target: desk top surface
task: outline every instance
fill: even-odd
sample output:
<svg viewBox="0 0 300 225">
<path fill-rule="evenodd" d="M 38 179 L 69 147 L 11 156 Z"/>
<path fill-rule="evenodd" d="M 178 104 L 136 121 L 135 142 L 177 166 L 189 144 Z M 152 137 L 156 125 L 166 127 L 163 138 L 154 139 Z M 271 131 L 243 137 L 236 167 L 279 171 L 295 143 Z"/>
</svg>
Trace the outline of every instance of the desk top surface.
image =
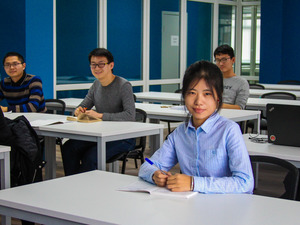
<svg viewBox="0 0 300 225">
<path fill-rule="evenodd" d="M 11 147 L 9 146 L 0 145 L 0 153 L 8 152 L 11 151 Z"/>
<path fill-rule="evenodd" d="M 229 225 L 237 224 L 250 225 L 258 224 L 271 225 L 283 224 L 290 225 L 299 223 L 300 202 L 245 194 L 209 194 L 211 195 L 200 194 L 188 199 L 180 199 L 156 196 L 145 193 L 129 192 L 116 191 L 119 188 L 125 186 L 139 179 L 138 177 L 118 174 L 101 171 L 90 172 L 56 179 L 0 191 L 0 205 L 25 210 L 39 214 L 75 221 L 79 223 L 96 224 L 104 223 L 121 224 L 128 224 L 132 225 L 139 224 L 151 225 L 156 224 L 199 224 L 214 225 L 218 224 Z"/>
<path fill-rule="evenodd" d="M 289 90 L 300 91 L 300 85 L 296 85 L 282 84 L 265 84 L 261 83 L 261 86 L 262 84 L 265 88 L 266 89 L 281 90 Z"/>
<path fill-rule="evenodd" d="M 136 108 L 139 108 L 145 111 L 149 116 L 150 118 L 150 115 L 158 115 L 178 117 L 184 118 L 187 116 L 187 112 L 183 106 L 161 105 L 162 104 L 140 103 L 135 103 Z M 259 115 L 261 111 L 244 110 L 222 109 L 219 114 L 229 119 L 231 119 L 235 121 L 242 121 L 244 117 L 255 116 Z M 83 99 L 75 98 L 67 98 L 63 99 L 60 99 L 65 102 L 67 107 L 75 109 L 80 103 Z"/>
<path fill-rule="evenodd" d="M 258 143 L 252 142 L 249 138 L 249 134 L 244 134 L 243 137 L 248 151 L 250 155 L 262 155 L 271 156 L 283 159 L 290 161 L 299 161 L 300 163 L 300 147 L 296 147 L 280 145 L 276 145 L 271 143 Z M 267 138 L 267 135 L 259 135 L 259 137 L 262 137 Z M 252 136 L 256 136 L 253 133 Z"/>
<path fill-rule="evenodd" d="M 164 125 L 158 124 L 153 124 L 136 122 L 118 121 L 103 121 L 91 123 L 84 123 L 76 122 L 72 121 L 72 122 L 68 121 L 68 122 L 61 124 L 55 124 L 37 127 L 41 131 L 59 132 L 71 134 L 82 135 L 95 136 L 100 137 L 116 135 L 132 133 L 162 129 Z M 66 116 L 60 115 L 40 113 L 5 113 L 5 116 L 9 118 L 15 118 L 20 115 L 24 115 L 30 122 L 35 120 L 50 119 L 55 119 L 59 120 L 67 118 Z"/>
<path fill-rule="evenodd" d="M 300 96 L 300 88 L 299 91 L 289 90 L 284 90 L 268 89 L 249 89 L 250 96 L 260 96 L 267 93 L 278 92 L 283 92 L 290 93 L 294 94 L 298 99 Z"/>
</svg>

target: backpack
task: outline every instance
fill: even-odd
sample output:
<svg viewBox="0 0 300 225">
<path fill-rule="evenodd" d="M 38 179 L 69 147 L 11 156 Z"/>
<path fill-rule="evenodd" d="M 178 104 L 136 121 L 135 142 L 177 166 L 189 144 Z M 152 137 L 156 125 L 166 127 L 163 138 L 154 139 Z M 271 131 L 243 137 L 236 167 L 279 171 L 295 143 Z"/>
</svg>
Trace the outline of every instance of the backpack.
<svg viewBox="0 0 300 225">
<path fill-rule="evenodd" d="M 13 140 L 10 144 L 11 148 L 10 160 L 11 166 L 11 187 L 13 187 L 32 183 L 42 181 L 42 168 L 44 167 L 45 163 L 42 158 L 41 148 L 39 138 L 35 131 L 31 126 L 28 120 L 24 116 L 20 116 L 12 120 L 5 118 L 8 126 L 11 130 L 13 135 Z"/>
</svg>

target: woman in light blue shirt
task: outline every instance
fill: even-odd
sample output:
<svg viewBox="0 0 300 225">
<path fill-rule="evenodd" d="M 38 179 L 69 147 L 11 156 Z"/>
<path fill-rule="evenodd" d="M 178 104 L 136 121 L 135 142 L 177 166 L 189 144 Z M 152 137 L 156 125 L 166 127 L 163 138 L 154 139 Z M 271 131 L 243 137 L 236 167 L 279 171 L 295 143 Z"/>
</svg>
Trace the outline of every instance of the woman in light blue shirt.
<svg viewBox="0 0 300 225">
<path fill-rule="evenodd" d="M 222 73 L 216 65 L 206 61 L 198 61 L 190 66 L 185 73 L 183 81 L 182 95 L 185 106 L 191 115 L 191 118 L 172 132 L 162 146 L 150 159 L 160 170 L 151 165 L 146 162 L 141 167 L 139 174 L 140 177 L 149 182 L 157 184 L 159 186 L 165 186 L 172 191 L 195 191 L 203 193 L 252 193 L 254 184 L 252 169 L 248 153 L 239 127 L 236 123 L 221 116 L 218 113 L 222 105 L 223 81 Z M 179 163 L 182 174 L 178 174 L 172 175 L 169 171 L 166 176 L 161 171 L 168 171 L 178 163 Z"/>
</svg>

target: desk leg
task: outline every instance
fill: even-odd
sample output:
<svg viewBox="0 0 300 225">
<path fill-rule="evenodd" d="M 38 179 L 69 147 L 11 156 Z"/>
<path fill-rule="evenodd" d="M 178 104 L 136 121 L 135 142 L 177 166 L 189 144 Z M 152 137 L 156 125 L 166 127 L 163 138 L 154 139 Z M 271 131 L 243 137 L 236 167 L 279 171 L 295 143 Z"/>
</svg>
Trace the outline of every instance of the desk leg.
<svg viewBox="0 0 300 225">
<path fill-rule="evenodd" d="M 163 141 L 163 128 L 161 128 L 159 134 L 150 136 L 150 142 L 152 143 L 150 147 L 150 154 L 153 155 L 155 151 L 159 149 L 162 145 Z"/>
<path fill-rule="evenodd" d="M 46 162 L 45 169 L 45 178 L 46 180 L 55 178 L 56 176 L 56 138 L 54 137 L 45 137 L 45 158 Z"/>
<path fill-rule="evenodd" d="M 104 139 L 100 137 L 97 137 L 97 149 L 98 165 L 98 169 L 100 170 L 104 170 L 105 172 L 106 168 L 106 141 L 102 140 Z"/>
<path fill-rule="evenodd" d="M 3 158 L 1 158 L 1 189 L 11 188 L 10 187 L 10 153 L 9 151 L 3 153 Z M 1 224 L 6 225 L 10 225 L 11 223 L 11 218 L 7 216 L 1 216 Z"/>
<path fill-rule="evenodd" d="M 1 189 L 11 188 L 10 187 L 10 153 L 9 151 L 7 152 L 1 153 L 3 154 L 3 158 L 1 158 Z"/>
<path fill-rule="evenodd" d="M 159 124 L 161 122 L 159 121 L 161 120 L 157 119 L 150 118 L 149 121 L 149 123 Z M 149 148 L 151 149 L 155 148 L 153 145 L 153 140 L 154 142 L 153 138 L 150 137 L 149 140 Z M 153 152 L 153 154 L 155 150 L 157 150 L 156 148 Z"/>
</svg>

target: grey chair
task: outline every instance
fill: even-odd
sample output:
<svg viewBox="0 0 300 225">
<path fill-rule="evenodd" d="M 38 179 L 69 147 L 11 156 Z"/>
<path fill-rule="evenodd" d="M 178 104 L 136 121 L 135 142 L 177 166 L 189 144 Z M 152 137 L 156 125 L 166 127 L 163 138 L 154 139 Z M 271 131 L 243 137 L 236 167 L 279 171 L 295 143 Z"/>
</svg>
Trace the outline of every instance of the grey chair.
<svg viewBox="0 0 300 225">
<path fill-rule="evenodd" d="M 57 114 L 64 115 L 65 113 L 65 111 L 66 105 L 64 101 L 57 99 L 47 99 L 46 98 L 45 103 L 47 109 L 46 113 Z"/>
<path fill-rule="evenodd" d="M 272 99 L 279 99 L 292 100 L 296 100 L 296 96 L 294 94 L 287 92 L 270 92 L 262 95 L 261 98 Z M 267 129 L 267 120 L 265 112 L 262 111 L 261 114 L 260 129 L 261 131 L 264 130 L 266 131 Z M 253 132 L 254 126 L 254 122 L 252 119 L 251 121 L 247 121 L 246 126 L 246 130 L 248 130 L 248 128 L 252 129 Z"/>
<path fill-rule="evenodd" d="M 249 84 L 249 88 L 252 89 L 265 89 L 265 87 L 263 85 L 259 84 Z"/>
<path fill-rule="evenodd" d="M 45 103 L 47 109 L 46 113 L 53 114 L 57 114 L 64 115 L 65 113 L 65 111 L 66 105 L 64 101 L 57 99 L 47 99 L 46 98 Z M 56 140 L 56 144 L 60 146 L 61 150 L 62 148 L 62 138 L 57 137 Z"/>
<path fill-rule="evenodd" d="M 128 159 L 134 159 L 135 161 L 135 167 L 138 168 L 137 164 L 137 160 L 140 160 L 142 165 L 143 162 L 144 164 L 144 153 L 146 146 L 146 137 L 144 136 L 142 137 L 136 138 L 136 143 L 135 147 L 131 150 L 127 152 L 120 153 L 107 160 L 106 163 L 112 163 L 118 160 L 121 161 L 122 161 L 122 174 L 125 174 L 126 164 Z M 136 121 L 145 123 L 147 118 L 147 114 L 144 110 L 140 109 L 136 109 Z"/>
<path fill-rule="evenodd" d="M 296 80 L 284 80 L 280 81 L 276 84 L 285 84 L 296 85 L 300 85 L 300 81 Z"/>
<path fill-rule="evenodd" d="M 259 182 L 255 184 L 254 194 L 277 197 L 287 199 L 294 200 L 296 199 L 299 179 L 299 172 L 298 168 L 289 162 L 285 160 L 274 157 L 266 156 L 251 155 L 250 158 L 252 165 L 256 165 L 251 168 L 253 168 L 254 176 L 254 180 Z M 286 188 L 286 192 L 282 195 L 276 196 L 272 193 L 274 188 L 274 184 L 263 184 L 264 180 L 260 179 L 260 175 L 258 174 L 262 174 L 261 170 L 263 170 L 260 168 L 263 168 L 262 164 L 266 164 L 279 167 L 282 171 L 285 170 L 289 175 L 289 183 L 286 183 L 285 188 Z M 274 172 L 274 176 L 276 176 L 276 172 Z M 259 166 L 256 166 L 258 162 Z M 276 181 L 275 177 L 273 180 Z M 277 178 L 277 180 L 281 180 L 279 179 Z M 268 182 L 270 182 L 269 179 Z M 260 188 L 263 187 L 265 188 Z"/>
</svg>

